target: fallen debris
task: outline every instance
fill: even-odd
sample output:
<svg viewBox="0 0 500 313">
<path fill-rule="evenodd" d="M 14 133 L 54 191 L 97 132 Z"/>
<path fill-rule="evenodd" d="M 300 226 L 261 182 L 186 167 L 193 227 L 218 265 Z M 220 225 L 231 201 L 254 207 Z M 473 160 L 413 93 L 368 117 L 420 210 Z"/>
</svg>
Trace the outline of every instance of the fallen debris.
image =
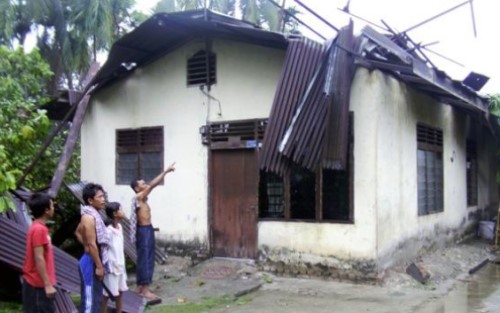
<svg viewBox="0 0 500 313">
<path fill-rule="evenodd" d="M 422 265 L 417 265 L 414 263 L 412 263 L 406 268 L 406 272 L 416 280 L 423 284 L 426 284 L 430 277 L 431 276 L 429 272 L 424 269 Z"/>
<path fill-rule="evenodd" d="M 479 264 L 469 270 L 469 274 L 474 274 L 476 272 L 488 263 L 489 263 L 489 258 L 488 258 L 484 260 Z"/>
</svg>

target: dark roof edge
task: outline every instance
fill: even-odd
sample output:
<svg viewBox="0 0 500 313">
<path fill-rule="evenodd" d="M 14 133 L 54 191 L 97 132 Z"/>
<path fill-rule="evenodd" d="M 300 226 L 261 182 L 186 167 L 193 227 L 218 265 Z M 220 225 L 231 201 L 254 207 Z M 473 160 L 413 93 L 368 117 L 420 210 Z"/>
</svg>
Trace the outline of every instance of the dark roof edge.
<svg viewBox="0 0 500 313">
<path fill-rule="evenodd" d="M 401 76 L 413 77 L 413 83 L 418 79 L 418 85 L 436 88 L 440 95 L 446 94 L 458 101 L 453 101 L 447 104 L 459 106 L 470 110 L 477 111 L 488 114 L 488 98 L 483 96 L 462 82 L 451 79 L 446 73 L 430 67 L 423 60 L 408 53 L 401 47 L 369 26 L 365 26 L 361 34 L 384 49 L 390 54 L 398 58 L 401 62 L 386 62 L 382 59 L 376 60 L 365 56 L 360 63 L 363 66 L 372 66 L 376 68 L 385 67 L 382 69 L 395 73 L 401 81 L 405 81 Z M 360 49 L 364 49 L 366 45 L 362 45 Z M 406 82 L 412 85 L 412 82 Z"/>
<path fill-rule="evenodd" d="M 194 39 L 201 38 L 219 38 L 281 49 L 285 50 L 288 45 L 288 37 L 283 34 L 265 30 L 251 23 L 230 17 L 226 15 L 203 9 L 198 10 L 170 13 L 156 13 L 133 30 L 116 41 L 112 46 L 106 62 L 93 79 L 92 83 L 95 87 L 93 93 L 114 82 L 125 78 L 137 68 L 142 67 L 155 61 L 172 51 Z M 123 65 L 134 64 L 131 68 Z"/>
</svg>

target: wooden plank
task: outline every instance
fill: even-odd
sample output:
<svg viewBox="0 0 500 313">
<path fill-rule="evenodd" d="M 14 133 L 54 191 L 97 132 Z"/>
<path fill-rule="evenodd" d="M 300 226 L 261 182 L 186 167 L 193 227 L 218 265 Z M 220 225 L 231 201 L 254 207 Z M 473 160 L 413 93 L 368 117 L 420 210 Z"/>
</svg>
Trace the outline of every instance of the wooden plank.
<svg viewBox="0 0 500 313">
<path fill-rule="evenodd" d="M 93 63 L 88 72 L 84 81 L 85 86 L 85 91 L 84 95 L 78 104 L 66 142 L 57 167 L 51 182 L 51 186 L 48 193 L 53 197 L 56 197 L 61 186 L 65 174 L 78 139 L 83 121 L 88 105 L 90 99 L 90 95 L 93 89 L 88 85 L 99 69 L 99 65 L 97 63 Z"/>
</svg>

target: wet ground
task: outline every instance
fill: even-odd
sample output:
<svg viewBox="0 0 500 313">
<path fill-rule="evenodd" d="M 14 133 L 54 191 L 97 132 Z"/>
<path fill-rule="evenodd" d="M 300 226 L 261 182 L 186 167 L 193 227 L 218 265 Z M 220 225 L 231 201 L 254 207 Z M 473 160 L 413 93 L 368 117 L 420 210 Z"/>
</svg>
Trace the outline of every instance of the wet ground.
<svg viewBox="0 0 500 313">
<path fill-rule="evenodd" d="M 154 286 L 156 292 L 163 300 L 163 304 L 147 310 L 151 312 L 162 312 L 163 305 L 198 303 L 205 298 L 229 297 L 234 299 L 240 297 L 238 301 L 231 301 L 213 308 L 208 308 L 195 312 L 216 313 L 283 313 L 307 312 L 320 313 L 358 313 L 362 312 L 379 313 L 500 313 L 500 265 L 489 263 L 472 275 L 467 272 L 487 259 L 494 260 L 499 257 L 490 252 L 491 245 L 483 241 L 472 241 L 445 248 L 420 256 L 415 260 L 432 275 L 427 284 L 421 284 L 405 273 L 405 266 L 392 268 L 384 274 L 383 279 L 376 284 L 358 284 L 308 277 L 278 277 L 269 273 L 259 272 L 252 261 L 224 259 L 213 259 L 194 265 L 189 259 L 183 258 L 171 257 L 166 265 L 157 267 Z M 164 312 L 178 312 L 174 309 Z"/>
<path fill-rule="evenodd" d="M 426 305 L 423 309 L 418 311 L 418 313 L 468 313 L 472 312 L 476 313 L 495 313 L 500 312 L 500 265 L 490 263 L 466 280 L 462 280 L 456 284 L 449 294 L 444 297 L 437 299 Z"/>
<path fill-rule="evenodd" d="M 211 311 L 219 313 L 227 312 L 242 313 L 258 312 L 263 313 L 296 313 L 303 312 L 328 313 L 332 312 L 353 313 L 363 312 L 382 313 L 500 313 L 500 265 L 490 264 L 465 280 L 464 279 L 457 281 L 448 294 L 422 288 L 400 288 L 360 285 L 332 282 L 323 282 L 314 280 L 284 279 L 280 278 L 276 282 L 264 286 L 258 291 L 252 294 L 248 302 L 243 305 L 231 305 Z"/>
</svg>

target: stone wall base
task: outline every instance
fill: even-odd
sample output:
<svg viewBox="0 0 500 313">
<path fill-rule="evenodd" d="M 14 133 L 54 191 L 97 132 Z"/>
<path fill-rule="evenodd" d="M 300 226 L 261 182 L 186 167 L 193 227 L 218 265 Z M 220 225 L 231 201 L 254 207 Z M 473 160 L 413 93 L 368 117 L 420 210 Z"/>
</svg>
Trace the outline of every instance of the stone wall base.
<svg viewBox="0 0 500 313">
<path fill-rule="evenodd" d="M 325 279 L 340 280 L 346 280 L 354 282 L 375 282 L 379 279 L 375 260 L 342 260 L 332 256 L 318 256 L 285 249 L 272 249 L 263 246 L 259 252 L 259 258 L 257 263 L 260 270 L 282 276 L 297 277 L 317 277 Z"/>
</svg>

